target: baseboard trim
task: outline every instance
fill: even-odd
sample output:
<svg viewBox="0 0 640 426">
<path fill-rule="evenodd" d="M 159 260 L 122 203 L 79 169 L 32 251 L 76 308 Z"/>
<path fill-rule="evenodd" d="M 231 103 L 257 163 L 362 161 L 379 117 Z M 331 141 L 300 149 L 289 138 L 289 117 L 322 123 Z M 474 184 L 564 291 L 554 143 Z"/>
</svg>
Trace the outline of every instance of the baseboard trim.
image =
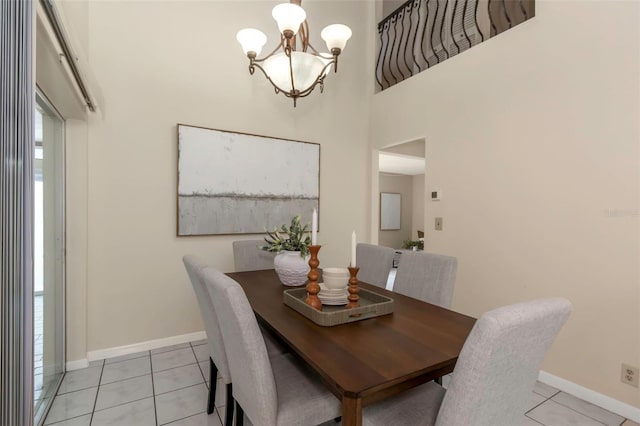
<svg viewBox="0 0 640 426">
<path fill-rule="evenodd" d="M 579 398 L 636 422 L 640 422 L 640 408 L 635 407 L 577 384 L 544 371 L 540 371 L 539 376 L 539 381 Z"/>
<path fill-rule="evenodd" d="M 87 360 L 90 361 L 100 360 L 113 357 L 130 354 L 147 350 L 157 349 L 162 347 L 206 339 L 206 333 L 202 331 L 158 339 L 133 344 L 110 348 L 101 349 L 93 351 L 89 351 L 87 354 Z"/>
<path fill-rule="evenodd" d="M 89 362 L 87 358 L 83 359 L 71 361 L 66 362 L 66 371 L 71 371 L 86 368 L 89 366 Z"/>
</svg>

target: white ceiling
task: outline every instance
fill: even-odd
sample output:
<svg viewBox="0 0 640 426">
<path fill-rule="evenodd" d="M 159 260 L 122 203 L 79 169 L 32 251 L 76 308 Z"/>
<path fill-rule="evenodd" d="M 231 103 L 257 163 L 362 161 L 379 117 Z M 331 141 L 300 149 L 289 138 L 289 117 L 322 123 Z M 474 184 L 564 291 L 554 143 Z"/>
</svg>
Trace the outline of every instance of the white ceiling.
<svg viewBox="0 0 640 426">
<path fill-rule="evenodd" d="M 407 175 L 417 175 L 425 173 L 425 158 L 387 152 L 379 152 L 379 172 L 383 173 L 387 173 Z"/>
</svg>

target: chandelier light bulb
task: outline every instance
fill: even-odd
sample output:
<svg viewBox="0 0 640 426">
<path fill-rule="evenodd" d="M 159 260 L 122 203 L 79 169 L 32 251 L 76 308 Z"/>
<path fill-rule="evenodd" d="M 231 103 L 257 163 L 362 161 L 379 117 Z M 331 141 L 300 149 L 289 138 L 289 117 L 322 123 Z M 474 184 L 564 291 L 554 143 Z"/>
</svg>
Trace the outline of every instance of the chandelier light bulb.
<svg viewBox="0 0 640 426">
<path fill-rule="evenodd" d="M 276 22 L 281 33 L 284 34 L 286 30 L 292 31 L 294 35 L 297 33 L 300 26 L 306 19 L 306 13 L 302 7 L 291 3 L 283 3 L 275 6 L 272 11 L 272 15 Z"/>
<path fill-rule="evenodd" d="M 322 30 L 321 35 L 322 39 L 326 42 L 327 47 L 331 52 L 334 49 L 338 49 L 342 51 L 346 45 L 347 40 L 352 36 L 352 31 L 348 26 L 341 24 L 333 24 L 326 27 Z"/>
<path fill-rule="evenodd" d="M 257 29 L 248 28 L 239 31 L 236 36 L 237 41 L 240 43 L 246 56 L 250 52 L 254 52 L 257 57 L 260 53 L 262 48 L 267 42 L 267 38 L 265 34 Z"/>
</svg>

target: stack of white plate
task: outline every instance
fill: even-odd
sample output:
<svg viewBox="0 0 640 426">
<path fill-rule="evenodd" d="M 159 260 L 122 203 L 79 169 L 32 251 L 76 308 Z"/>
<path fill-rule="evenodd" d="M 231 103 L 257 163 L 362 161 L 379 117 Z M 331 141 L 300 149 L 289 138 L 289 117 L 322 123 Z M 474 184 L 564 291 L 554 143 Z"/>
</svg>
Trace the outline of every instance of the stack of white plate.
<svg viewBox="0 0 640 426">
<path fill-rule="evenodd" d="M 319 293 L 318 292 L 318 297 L 324 305 L 344 305 L 348 303 L 348 292 L 346 287 L 341 289 L 330 289 L 325 286 L 324 283 L 319 283 L 321 289 Z"/>
</svg>

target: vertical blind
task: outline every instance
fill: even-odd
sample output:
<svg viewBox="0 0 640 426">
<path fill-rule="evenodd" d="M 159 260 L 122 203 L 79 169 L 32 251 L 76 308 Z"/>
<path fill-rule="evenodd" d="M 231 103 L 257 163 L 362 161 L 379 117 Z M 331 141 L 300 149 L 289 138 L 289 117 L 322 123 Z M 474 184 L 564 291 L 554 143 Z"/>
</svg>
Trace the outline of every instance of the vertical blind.
<svg viewBox="0 0 640 426">
<path fill-rule="evenodd" d="M 32 57 L 33 53 L 33 28 L 34 14 L 32 0 L 0 0 L 0 217 L 0 238 L 1 242 L 0 265 L 1 286 L 0 293 L 0 426 L 31 426 L 33 409 L 33 277 L 33 231 L 34 129 L 33 122 L 35 98 Z"/>
</svg>

